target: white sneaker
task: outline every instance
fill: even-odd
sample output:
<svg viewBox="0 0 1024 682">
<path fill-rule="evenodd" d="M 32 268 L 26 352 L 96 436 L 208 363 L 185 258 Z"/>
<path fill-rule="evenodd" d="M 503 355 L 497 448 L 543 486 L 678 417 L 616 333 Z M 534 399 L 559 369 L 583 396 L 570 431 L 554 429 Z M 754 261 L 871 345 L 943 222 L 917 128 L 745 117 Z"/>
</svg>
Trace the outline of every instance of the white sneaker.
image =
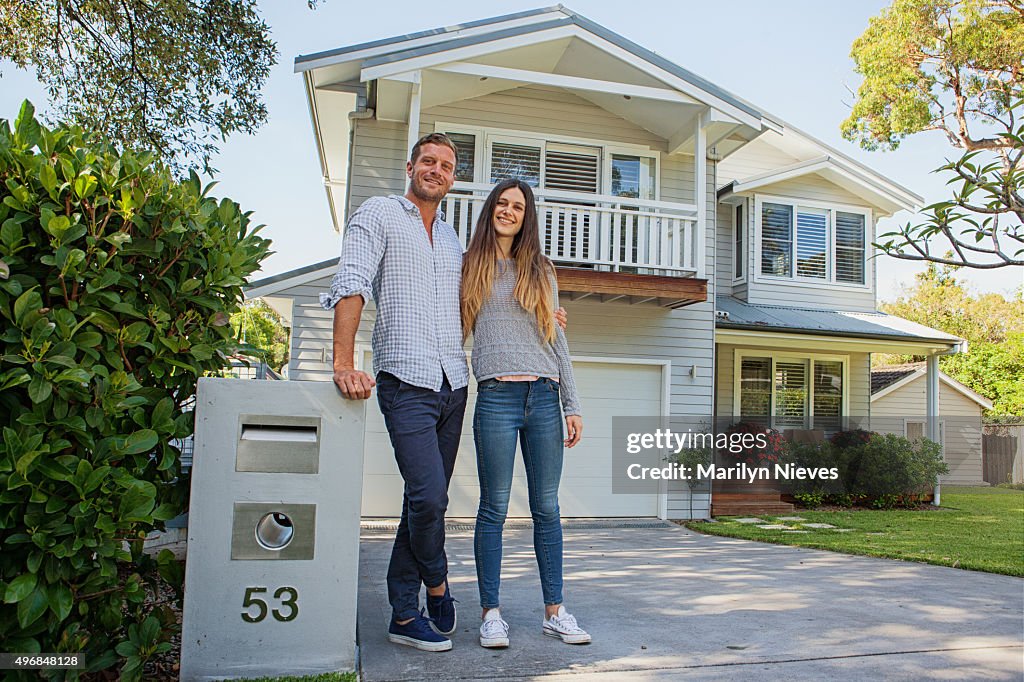
<svg viewBox="0 0 1024 682">
<path fill-rule="evenodd" d="M 577 624 L 575 617 L 570 614 L 560 605 L 557 614 L 543 621 L 543 634 L 559 638 L 564 642 L 570 644 L 586 644 L 591 642 L 591 636 Z"/>
<path fill-rule="evenodd" d="M 509 637 L 508 639 L 509 626 L 507 622 L 502 619 L 498 609 L 490 609 L 485 616 L 480 628 L 480 645 L 486 648 L 507 648 L 509 645 Z"/>
</svg>

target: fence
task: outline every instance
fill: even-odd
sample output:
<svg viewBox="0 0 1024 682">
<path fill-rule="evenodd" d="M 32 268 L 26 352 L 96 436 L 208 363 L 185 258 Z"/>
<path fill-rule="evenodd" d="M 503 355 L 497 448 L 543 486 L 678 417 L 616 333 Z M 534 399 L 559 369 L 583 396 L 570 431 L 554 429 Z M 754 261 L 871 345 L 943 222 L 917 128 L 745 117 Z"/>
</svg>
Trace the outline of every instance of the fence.
<svg viewBox="0 0 1024 682">
<path fill-rule="evenodd" d="M 993 485 L 1009 482 L 1016 483 L 1024 483 L 1024 423 L 1014 425 L 989 425 L 985 427 L 982 439 L 983 480 Z"/>
</svg>

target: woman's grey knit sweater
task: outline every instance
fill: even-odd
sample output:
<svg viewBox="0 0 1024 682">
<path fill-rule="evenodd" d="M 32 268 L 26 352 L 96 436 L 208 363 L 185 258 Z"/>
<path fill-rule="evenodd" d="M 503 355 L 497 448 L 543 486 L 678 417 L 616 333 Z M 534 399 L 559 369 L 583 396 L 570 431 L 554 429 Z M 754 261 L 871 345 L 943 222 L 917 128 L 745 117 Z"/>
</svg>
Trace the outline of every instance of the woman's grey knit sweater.
<svg viewBox="0 0 1024 682">
<path fill-rule="evenodd" d="M 476 319 L 473 331 L 472 367 L 477 381 L 513 375 L 534 375 L 559 381 L 561 401 L 565 415 L 581 415 L 580 407 L 566 338 L 562 329 L 556 324 L 556 340 L 551 344 L 543 340 L 534 315 L 523 308 L 513 295 L 517 277 L 517 268 L 513 260 L 498 260 L 496 277 L 489 297 L 484 303 Z M 557 307 L 557 283 L 551 280 Z"/>
</svg>

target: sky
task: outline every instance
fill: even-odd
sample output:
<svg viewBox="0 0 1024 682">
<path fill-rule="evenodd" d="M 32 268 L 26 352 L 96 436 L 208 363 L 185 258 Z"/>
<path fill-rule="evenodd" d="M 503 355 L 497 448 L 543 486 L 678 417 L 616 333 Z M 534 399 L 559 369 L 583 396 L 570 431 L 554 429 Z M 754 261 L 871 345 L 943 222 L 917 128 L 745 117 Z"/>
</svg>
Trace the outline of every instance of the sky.
<svg viewBox="0 0 1024 682">
<path fill-rule="evenodd" d="M 733 0 L 714 2 L 632 0 L 628 3 L 599 0 L 572 0 L 567 7 L 713 82 L 860 161 L 924 197 L 927 204 L 948 197 L 944 178 L 930 172 L 946 159 L 960 156 L 938 131 L 911 136 L 894 152 L 867 152 L 841 138 L 838 127 L 849 111 L 859 79 L 849 54 L 851 44 L 887 3 L 882 0 Z M 379 0 L 373 3 L 324 0 L 316 11 L 307 9 L 305 0 L 265 0 L 259 4 L 279 49 L 279 61 L 264 88 L 270 119 L 255 135 L 234 135 L 211 162 L 219 171 L 215 196 L 228 196 L 253 213 L 256 222 L 266 224 L 262 234 L 273 240 L 273 251 L 256 277 L 270 276 L 331 258 L 340 251 L 340 239 L 332 227 L 301 76 L 293 72 L 294 57 L 348 45 L 540 7 L 544 0 L 530 2 L 450 0 L 440 3 Z M 22 100 L 29 97 L 40 111 L 47 111 L 45 93 L 31 74 L 0 61 L 0 117 L 13 119 Z M 987 271 L 962 269 L 959 275 L 973 291 L 1007 293 L 1024 283 L 1024 268 L 1004 268 Z M 878 301 L 891 300 L 924 266 L 881 256 L 878 263 Z M 880 234 L 911 217 L 900 212 L 877 226 Z"/>
</svg>

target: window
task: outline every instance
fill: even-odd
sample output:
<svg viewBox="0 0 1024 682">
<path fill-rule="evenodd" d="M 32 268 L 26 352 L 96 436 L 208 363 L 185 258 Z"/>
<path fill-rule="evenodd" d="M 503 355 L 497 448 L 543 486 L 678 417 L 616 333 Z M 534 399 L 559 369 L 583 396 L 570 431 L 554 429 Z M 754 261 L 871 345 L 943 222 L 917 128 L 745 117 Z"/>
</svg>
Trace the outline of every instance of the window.
<svg viewBox="0 0 1024 682">
<path fill-rule="evenodd" d="M 784 205 L 765 202 L 762 208 L 762 225 L 761 270 L 762 274 L 784 277 L 790 276 L 791 268 L 792 240 L 792 207 Z"/>
<path fill-rule="evenodd" d="M 491 146 L 491 160 L 490 182 L 494 183 L 509 178 L 519 178 L 527 184 L 535 188 L 540 186 L 541 170 L 541 148 L 522 144 L 515 144 L 503 142 L 493 142 Z"/>
<path fill-rule="evenodd" d="M 653 200 L 655 196 L 655 164 L 653 158 L 618 154 L 613 154 L 611 158 L 611 192 L 613 196 Z"/>
<path fill-rule="evenodd" d="M 545 148 L 544 188 L 592 194 L 599 193 L 599 166 L 600 148 L 549 143 Z"/>
<path fill-rule="evenodd" d="M 912 441 L 926 438 L 927 428 L 927 421 L 923 419 L 909 419 L 904 421 L 904 433 L 905 437 Z M 944 447 L 944 420 L 939 420 L 939 445 Z"/>
<path fill-rule="evenodd" d="M 838 211 L 836 215 L 836 277 L 837 281 L 864 284 L 865 264 L 865 216 L 860 214 Z"/>
<path fill-rule="evenodd" d="M 448 137 L 452 140 L 458 152 L 458 162 L 455 175 L 455 181 L 473 182 L 475 173 L 476 139 L 475 135 L 463 133 L 447 133 Z"/>
<path fill-rule="evenodd" d="M 798 276 L 825 280 L 827 276 L 827 251 L 829 211 L 821 209 L 811 209 L 800 207 L 797 214 L 797 256 L 796 263 Z"/>
<path fill-rule="evenodd" d="M 743 204 L 736 205 L 734 217 L 734 279 L 741 279 L 744 275 L 744 267 L 746 259 L 745 249 L 743 211 Z"/>
<path fill-rule="evenodd" d="M 841 210 L 812 202 L 799 202 L 774 197 L 758 201 L 759 210 L 760 258 L 759 275 L 775 278 L 788 278 L 810 282 L 866 285 L 866 271 L 868 211 Z"/>
<path fill-rule="evenodd" d="M 818 429 L 833 431 L 840 429 L 843 415 L 844 378 L 846 373 L 846 358 L 811 355 L 803 356 L 765 354 L 754 351 L 736 351 L 739 371 L 734 408 L 737 417 L 771 426 L 778 429 Z"/>
</svg>

